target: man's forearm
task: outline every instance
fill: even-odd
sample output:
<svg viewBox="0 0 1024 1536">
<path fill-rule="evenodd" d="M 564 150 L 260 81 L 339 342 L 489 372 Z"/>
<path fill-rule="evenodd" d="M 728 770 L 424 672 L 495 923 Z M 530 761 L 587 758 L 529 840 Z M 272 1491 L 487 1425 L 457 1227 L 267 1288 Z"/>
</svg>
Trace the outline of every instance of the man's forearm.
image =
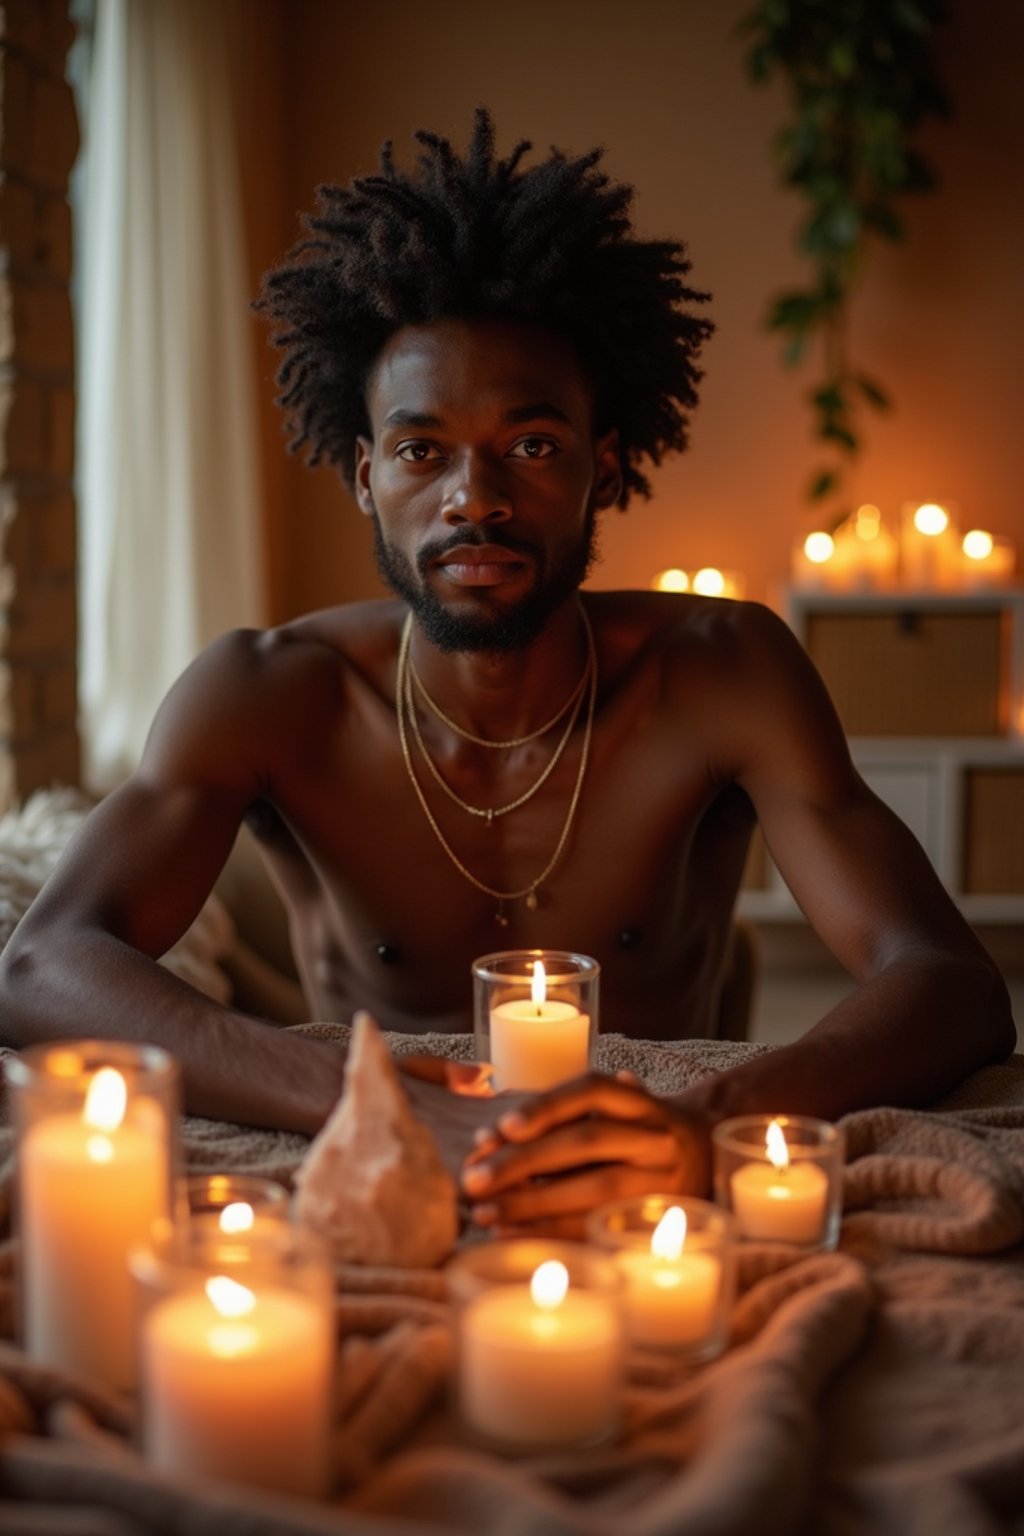
<svg viewBox="0 0 1024 1536">
<path fill-rule="evenodd" d="M 15 938 L 3 958 L 1 1013 L 4 1043 L 20 1048 L 55 1038 L 96 1037 L 151 1043 L 165 1048 L 181 1065 L 186 1111 L 240 1123 L 312 1134 L 320 1127 L 341 1091 L 345 1055 L 340 1047 L 290 1034 L 216 1004 L 142 954 L 104 932 L 54 937 L 36 941 Z"/>
<path fill-rule="evenodd" d="M 1005 985 L 993 967 L 964 958 L 938 959 L 932 951 L 905 954 L 849 996 L 801 1039 L 694 1085 L 672 1101 L 711 1122 L 746 1113 L 808 1113 L 832 1120 L 859 1109 L 883 1104 L 920 1105 L 933 1102 L 978 1068 L 1003 1058 L 1015 1048 L 1016 1035 Z"/>
</svg>

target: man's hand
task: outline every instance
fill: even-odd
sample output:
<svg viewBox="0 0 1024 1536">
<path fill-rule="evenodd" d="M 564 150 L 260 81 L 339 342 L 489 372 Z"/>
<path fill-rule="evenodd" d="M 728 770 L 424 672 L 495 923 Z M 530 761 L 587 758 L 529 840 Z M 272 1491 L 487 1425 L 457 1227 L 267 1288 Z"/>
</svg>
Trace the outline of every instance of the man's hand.
<svg viewBox="0 0 1024 1536">
<path fill-rule="evenodd" d="M 417 1055 L 393 1058 L 415 1115 L 434 1133 L 446 1169 L 458 1180 L 464 1161 L 474 1147 L 477 1136 L 491 1132 L 499 1114 L 515 1106 L 521 1096 L 494 1097 L 488 1085 L 489 1069 L 477 1063 L 461 1063 L 441 1058 Z"/>
<path fill-rule="evenodd" d="M 493 1130 L 480 1129 L 462 1175 L 462 1188 L 471 1204 L 475 1223 L 500 1232 L 567 1237 L 580 1236 L 586 1215 L 599 1205 L 638 1194 L 660 1192 L 705 1194 L 710 1183 L 710 1152 L 707 1126 L 674 1103 L 654 1097 L 629 1073 L 614 1078 L 590 1073 L 508 1109 L 499 1099 L 491 1111 L 502 1105 Z"/>
</svg>

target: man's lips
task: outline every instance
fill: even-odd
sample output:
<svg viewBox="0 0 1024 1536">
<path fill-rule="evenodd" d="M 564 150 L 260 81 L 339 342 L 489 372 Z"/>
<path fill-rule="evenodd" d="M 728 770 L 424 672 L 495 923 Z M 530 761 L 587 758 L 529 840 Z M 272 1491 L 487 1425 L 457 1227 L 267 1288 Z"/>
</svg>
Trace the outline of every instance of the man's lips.
<svg viewBox="0 0 1024 1536">
<path fill-rule="evenodd" d="M 491 544 L 482 546 L 470 545 L 459 546 L 448 551 L 436 561 L 437 567 L 449 581 L 461 586 L 492 586 L 507 581 L 521 570 L 526 563 L 524 556 L 503 546 Z"/>
</svg>

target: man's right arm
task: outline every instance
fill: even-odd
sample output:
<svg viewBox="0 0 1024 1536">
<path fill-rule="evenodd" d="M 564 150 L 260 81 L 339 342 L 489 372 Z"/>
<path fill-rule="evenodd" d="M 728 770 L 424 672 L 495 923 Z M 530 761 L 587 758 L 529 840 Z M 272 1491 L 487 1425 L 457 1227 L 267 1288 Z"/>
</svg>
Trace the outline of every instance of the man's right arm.
<svg viewBox="0 0 1024 1536">
<path fill-rule="evenodd" d="M 266 788 L 267 742 L 280 739 L 273 700 L 280 695 L 267 671 L 290 670 L 290 657 L 269 657 L 253 636 L 234 635 L 214 644 L 174 687 L 156 719 L 140 769 L 89 816 L 0 958 L 0 1027 L 4 1043 L 19 1048 L 54 1038 L 93 1037 L 152 1042 L 169 1050 L 182 1065 L 187 1110 L 243 1123 L 314 1133 L 340 1092 L 344 1054 L 335 1046 L 291 1035 L 214 1003 L 155 963 L 193 921 L 223 866 L 247 807 Z M 294 702 L 294 685 L 282 691 Z"/>
</svg>

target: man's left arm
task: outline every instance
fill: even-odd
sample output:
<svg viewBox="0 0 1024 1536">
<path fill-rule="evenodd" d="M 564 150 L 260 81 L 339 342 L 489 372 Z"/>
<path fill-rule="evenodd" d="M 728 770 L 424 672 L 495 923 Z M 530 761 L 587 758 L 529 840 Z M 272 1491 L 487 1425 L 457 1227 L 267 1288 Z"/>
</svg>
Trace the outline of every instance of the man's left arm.
<svg viewBox="0 0 1024 1536">
<path fill-rule="evenodd" d="M 758 1112 L 808 1113 L 831 1119 L 872 1104 L 916 1105 L 931 1102 L 975 1070 L 1012 1052 L 1017 1037 L 1005 985 L 994 964 L 943 888 L 917 840 L 856 773 L 833 706 L 815 669 L 788 629 L 767 610 L 744 604 L 738 615 L 730 667 L 723 671 L 719 715 L 712 731 L 722 776 L 742 785 L 754 803 L 769 850 L 808 920 L 859 985 L 800 1040 L 702 1081 L 674 1098 L 656 1100 L 637 1086 L 592 1077 L 540 1097 L 502 1124 L 502 1138 L 483 1141 L 477 1175 L 468 1175 L 467 1190 L 486 1205 L 495 1224 L 571 1223 L 588 1204 L 650 1187 L 705 1189 L 709 1174 L 707 1136 L 710 1125 L 727 1116 Z M 538 1187 L 523 1182 L 538 1175 L 560 1175 Z M 586 1169 L 567 1178 L 574 1152 Z"/>
</svg>

